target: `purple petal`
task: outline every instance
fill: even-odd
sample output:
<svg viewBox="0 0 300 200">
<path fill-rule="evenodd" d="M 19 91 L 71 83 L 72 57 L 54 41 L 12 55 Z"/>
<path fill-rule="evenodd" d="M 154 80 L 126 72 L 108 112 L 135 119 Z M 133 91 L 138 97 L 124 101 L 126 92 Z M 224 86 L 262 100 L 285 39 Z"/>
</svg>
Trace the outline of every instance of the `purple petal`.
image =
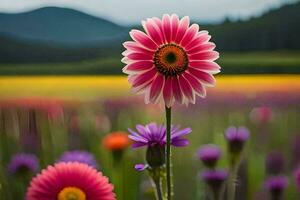
<svg viewBox="0 0 300 200">
<path fill-rule="evenodd" d="M 142 164 L 136 164 L 135 166 L 135 170 L 139 171 L 143 171 L 148 168 L 148 165 Z"/>
</svg>

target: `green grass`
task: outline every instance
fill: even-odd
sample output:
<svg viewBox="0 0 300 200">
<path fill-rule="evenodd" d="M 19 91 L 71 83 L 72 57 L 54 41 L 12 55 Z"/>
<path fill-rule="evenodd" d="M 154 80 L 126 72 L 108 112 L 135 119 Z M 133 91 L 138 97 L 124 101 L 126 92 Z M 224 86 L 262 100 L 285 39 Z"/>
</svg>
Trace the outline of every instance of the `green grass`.
<svg viewBox="0 0 300 200">
<path fill-rule="evenodd" d="M 223 74 L 300 74 L 300 52 L 296 51 L 276 51 L 274 52 L 258 52 L 236 53 L 221 53 L 220 58 L 217 62 L 221 65 Z M 60 63 L 45 63 L 23 64 L 0 64 L 0 75 L 98 75 L 121 74 L 121 68 L 125 65 L 120 62 L 121 57 L 109 57 L 105 58 L 101 58 L 76 62 Z"/>
</svg>

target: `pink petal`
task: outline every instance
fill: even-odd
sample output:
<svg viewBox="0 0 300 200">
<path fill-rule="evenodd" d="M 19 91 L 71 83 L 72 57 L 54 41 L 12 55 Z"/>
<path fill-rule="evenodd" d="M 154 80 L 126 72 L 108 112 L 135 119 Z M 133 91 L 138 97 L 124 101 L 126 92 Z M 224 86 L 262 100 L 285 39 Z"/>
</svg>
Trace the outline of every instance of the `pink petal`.
<svg viewBox="0 0 300 200">
<path fill-rule="evenodd" d="M 141 74 L 137 75 L 137 76 L 133 81 L 132 83 L 133 87 L 137 87 L 144 84 L 150 82 L 148 81 L 152 81 L 154 77 L 157 72 L 158 71 L 154 68 L 152 68 L 152 69 Z"/>
<path fill-rule="evenodd" d="M 187 30 L 189 26 L 189 18 L 190 17 L 187 16 L 183 17 L 180 21 L 176 37 L 175 42 L 178 44 L 180 44 L 180 42 L 185 34 L 185 33 Z"/>
<path fill-rule="evenodd" d="M 157 75 L 155 79 L 153 81 L 151 85 L 150 92 L 150 101 L 154 103 L 158 100 L 157 99 L 160 95 L 163 88 L 164 80 L 164 76 L 159 73 L 157 73 Z"/>
<path fill-rule="evenodd" d="M 171 42 L 175 42 L 176 37 L 178 29 L 179 23 L 179 19 L 177 15 L 176 14 L 172 14 L 171 19 Z"/>
<path fill-rule="evenodd" d="M 127 73 L 125 72 L 127 71 L 141 71 L 151 69 L 153 66 L 153 62 L 151 61 L 139 61 L 129 64 L 123 68 L 123 72 Z"/>
<path fill-rule="evenodd" d="M 195 96 L 193 92 L 193 90 L 191 86 L 187 80 L 181 75 L 178 79 L 179 79 L 179 82 L 181 90 L 185 96 L 189 101 L 190 102 L 195 102 Z"/>
<path fill-rule="evenodd" d="M 165 39 L 167 43 L 170 43 L 171 39 L 171 25 L 170 16 L 166 14 L 164 15 L 163 16 L 162 22 L 164 34 L 165 35 Z"/>
<path fill-rule="evenodd" d="M 205 43 L 209 41 L 211 37 L 210 34 L 209 36 L 207 31 L 200 31 L 197 35 L 185 48 L 187 50 L 191 50 L 189 49 L 196 47 L 194 46 L 199 46 L 201 44 Z"/>
<path fill-rule="evenodd" d="M 177 78 L 178 77 L 172 77 L 172 92 L 176 101 L 180 103 L 182 103 L 183 97 L 183 95 L 180 87 L 179 82 Z"/>
<path fill-rule="evenodd" d="M 202 52 L 195 54 L 189 55 L 189 59 L 190 61 L 197 60 L 206 60 L 213 61 L 217 59 L 218 57 L 219 59 L 219 53 L 215 51 L 204 51 L 206 52 Z"/>
<path fill-rule="evenodd" d="M 188 70 L 190 73 L 191 74 L 201 82 L 206 85 L 209 86 L 214 86 L 216 81 L 215 82 L 215 78 L 211 74 L 197 70 L 193 68 L 189 68 Z"/>
<path fill-rule="evenodd" d="M 172 79 L 173 78 L 169 77 L 167 78 L 166 78 L 164 87 L 163 94 L 165 104 L 167 107 L 171 107 L 173 103 L 172 90 Z"/>
<path fill-rule="evenodd" d="M 153 59 L 153 54 L 136 53 L 135 53 L 131 53 L 127 55 L 128 58 L 132 60 L 149 60 L 149 61 Z"/>
<path fill-rule="evenodd" d="M 205 51 L 209 51 L 213 50 L 216 46 L 214 43 L 210 42 L 206 43 L 205 43 L 198 46 L 196 46 L 187 51 L 188 54 L 195 54 L 199 52 Z"/>
<path fill-rule="evenodd" d="M 197 34 L 199 30 L 199 26 L 197 24 L 193 24 L 193 25 L 189 27 L 183 38 L 180 43 L 183 47 L 184 46 L 188 45 Z"/>
<path fill-rule="evenodd" d="M 153 19 L 148 19 L 147 21 L 143 21 L 142 23 L 144 28 L 146 32 L 154 42 L 158 45 L 162 44 L 164 39 L 163 36 L 162 31 L 161 31 L 159 26 L 157 24 Z"/>
<path fill-rule="evenodd" d="M 205 89 L 199 80 L 198 80 L 192 75 L 188 73 L 184 73 L 183 75 L 190 84 L 194 91 L 199 95 L 203 97 L 204 97 L 206 93 L 205 90 Z"/>
<path fill-rule="evenodd" d="M 139 43 L 143 46 L 148 49 L 153 50 L 157 49 L 157 45 L 153 42 L 154 41 L 150 39 L 150 37 L 143 32 L 138 30 L 132 30 L 131 32 L 130 30 L 130 35 L 134 41 L 138 42 Z"/>
<path fill-rule="evenodd" d="M 141 53 L 152 53 L 155 51 L 151 51 L 149 50 L 144 48 L 136 42 L 132 41 L 126 41 L 128 42 L 124 42 L 123 45 L 126 49 L 136 52 Z"/>
<path fill-rule="evenodd" d="M 189 66 L 196 69 L 201 71 L 208 72 L 216 73 L 220 72 L 221 67 L 216 63 L 215 62 L 207 61 L 191 61 L 189 64 Z"/>
</svg>

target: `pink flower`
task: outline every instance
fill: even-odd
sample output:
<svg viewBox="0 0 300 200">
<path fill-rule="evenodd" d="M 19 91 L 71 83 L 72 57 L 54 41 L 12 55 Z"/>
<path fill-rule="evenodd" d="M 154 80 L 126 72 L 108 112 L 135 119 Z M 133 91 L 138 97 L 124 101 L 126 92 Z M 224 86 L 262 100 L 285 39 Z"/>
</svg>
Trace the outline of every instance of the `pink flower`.
<svg viewBox="0 0 300 200">
<path fill-rule="evenodd" d="M 92 200 L 116 200 L 115 194 L 113 192 L 113 186 L 108 182 L 108 178 L 102 175 L 102 173 L 97 171 L 93 168 L 83 163 L 71 162 L 66 163 L 62 162 L 49 167 L 41 172 L 42 173 L 33 178 L 27 191 L 26 200 L 60 200 L 69 199 Z"/>
<path fill-rule="evenodd" d="M 123 72 L 129 75 L 128 79 L 131 84 L 134 91 L 145 95 L 145 102 L 148 103 L 150 102 L 155 103 L 163 102 L 166 106 L 171 107 L 176 102 L 182 104 L 195 103 L 196 96 L 205 97 L 206 93 L 205 86 L 215 86 L 215 81 L 213 74 L 220 72 L 220 66 L 214 62 L 219 56 L 218 52 L 214 51 L 215 44 L 209 41 L 211 37 L 207 31 L 199 31 L 199 26 L 195 24 L 190 25 L 189 17 L 183 17 L 180 21 L 177 15 L 169 15 L 165 14 L 162 19 L 151 18 L 141 22 L 146 33 L 138 30 L 131 30 L 130 35 L 134 41 L 128 41 L 123 44 L 126 49 L 123 53 L 124 58 L 121 60 L 127 65 L 123 68 Z"/>
</svg>

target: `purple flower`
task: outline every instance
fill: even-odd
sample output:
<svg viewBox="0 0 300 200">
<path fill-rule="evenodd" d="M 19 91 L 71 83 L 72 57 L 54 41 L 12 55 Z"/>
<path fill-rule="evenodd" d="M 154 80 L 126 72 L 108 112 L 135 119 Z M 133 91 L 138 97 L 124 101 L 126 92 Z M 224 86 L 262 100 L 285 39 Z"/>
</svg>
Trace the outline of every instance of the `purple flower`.
<svg viewBox="0 0 300 200">
<path fill-rule="evenodd" d="M 96 169 L 98 169 L 98 164 L 94 156 L 90 153 L 86 151 L 75 150 L 73 151 L 68 151 L 64 152 L 60 158 L 59 158 L 58 162 L 77 162 L 86 164 Z"/>
<path fill-rule="evenodd" d="M 227 139 L 229 146 L 229 151 L 234 154 L 240 153 L 242 151 L 244 144 L 248 139 L 250 134 L 248 129 L 244 127 L 237 127 L 239 128 L 234 127 L 230 127 L 226 130 L 225 134 L 225 138 Z"/>
<path fill-rule="evenodd" d="M 148 165 L 146 164 L 136 164 L 135 167 L 136 170 L 139 171 L 143 171 L 148 168 Z"/>
<path fill-rule="evenodd" d="M 39 162 L 38 158 L 34 155 L 32 154 L 21 153 L 13 155 L 8 165 L 8 170 L 11 174 L 18 175 L 16 174 L 31 173 L 36 173 L 39 169 Z"/>
<path fill-rule="evenodd" d="M 226 180 L 228 176 L 228 172 L 226 170 L 216 169 L 209 169 L 202 172 L 201 177 L 204 181 L 211 189 L 213 193 L 214 197 L 214 199 L 219 199 L 220 192 L 223 184 Z"/>
<path fill-rule="evenodd" d="M 277 175 L 281 173 L 283 171 L 284 163 L 284 159 L 281 153 L 275 151 L 268 154 L 266 160 L 266 172 L 269 174 Z"/>
<path fill-rule="evenodd" d="M 299 168 L 295 170 L 294 174 L 294 178 L 299 191 L 300 191 L 300 166 Z"/>
<path fill-rule="evenodd" d="M 277 175 L 279 176 L 272 176 L 268 177 L 266 181 L 265 182 L 265 188 L 270 191 L 271 195 L 277 197 L 281 196 L 285 188 L 287 187 L 288 183 L 288 178 L 285 176 Z"/>
<path fill-rule="evenodd" d="M 208 145 L 204 145 L 198 149 L 197 154 L 198 158 L 202 161 L 204 165 L 210 168 L 214 168 L 216 166 L 217 162 L 219 159 L 221 155 L 221 151 L 219 147 L 215 145 L 211 144 L 206 144 Z"/>
<path fill-rule="evenodd" d="M 166 127 L 163 125 L 158 125 L 155 123 L 150 123 L 144 126 L 142 125 L 136 125 L 136 132 L 130 129 L 128 129 L 130 133 L 129 138 L 134 141 L 133 145 L 133 148 L 136 148 L 146 146 L 154 146 L 158 145 L 164 147 L 166 143 Z M 185 128 L 180 130 L 178 126 L 172 125 L 171 130 L 171 144 L 174 146 L 179 147 L 186 146 L 189 144 L 188 140 L 182 137 L 183 136 L 188 134 L 192 132 L 191 128 Z"/>
</svg>

